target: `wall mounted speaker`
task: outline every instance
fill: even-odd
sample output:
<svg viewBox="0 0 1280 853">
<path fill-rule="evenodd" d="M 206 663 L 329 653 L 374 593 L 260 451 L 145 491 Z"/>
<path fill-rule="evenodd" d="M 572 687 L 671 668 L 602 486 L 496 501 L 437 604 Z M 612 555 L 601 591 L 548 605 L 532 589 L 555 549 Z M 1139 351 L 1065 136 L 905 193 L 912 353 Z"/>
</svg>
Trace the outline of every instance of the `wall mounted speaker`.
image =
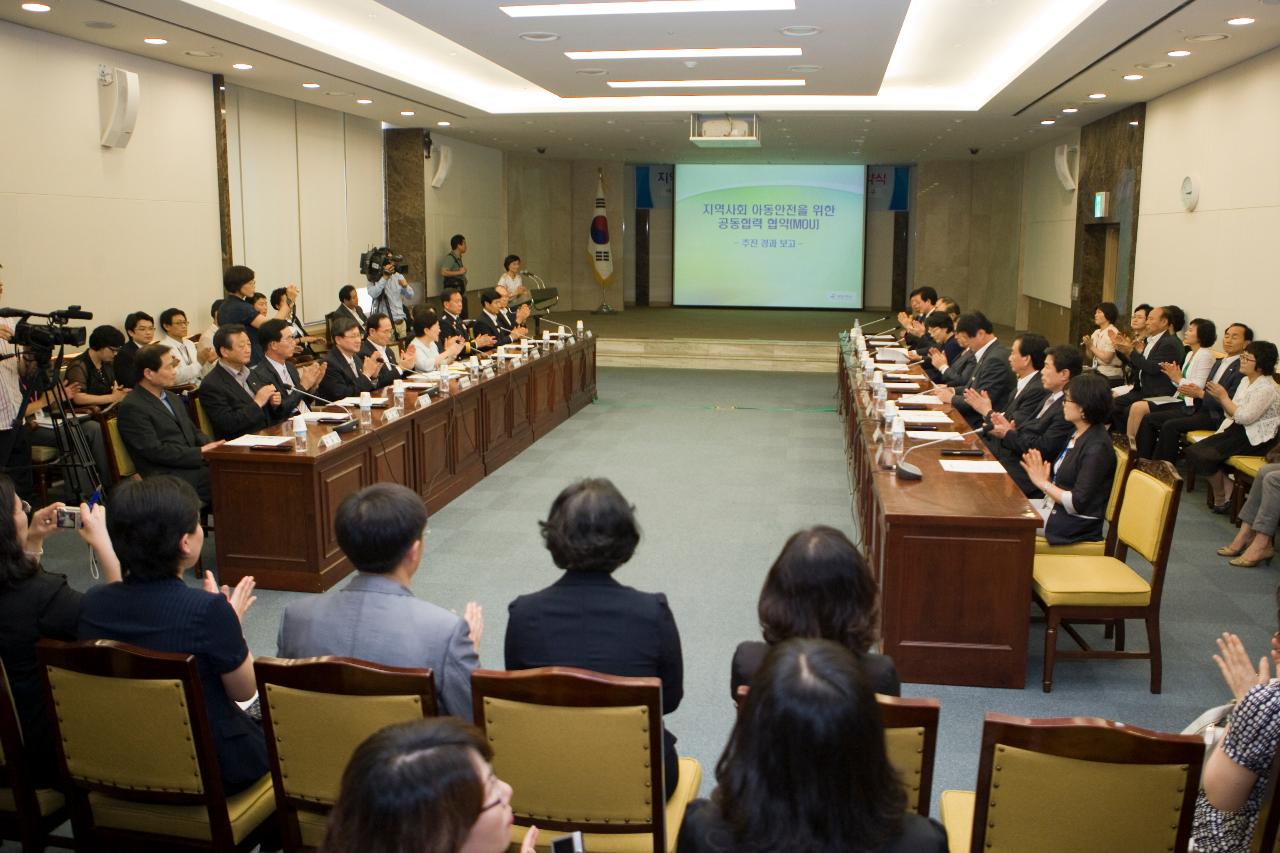
<svg viewBox="0 0 1280 853">
<path fill-rule="evenodd" d="M 128 145 L 135 127 L 140 103 L 139 77 L 137 73 L 118 68 L 111 69 L 104 65 L 99 67 L 99 98 L 101 130 L 101 143 L 102 147 L 123 148 Z"/>
<path fill-rule="evenodd" d="M 452 158 L 452 148 L 444 145 L 438 145 L 437 150 L 438 154 L 437 167 L 431 182 L 431 186 L 437 189 L 443 186 L 450 170 Z"/>
<path fill-rule="evenodd" d="M 1058 177 L 1064 189 L 1070 191 L 1077 189 L 1078 147 L 1062 144 L 1055 147 L 1055 166 Z"/>
</svg>

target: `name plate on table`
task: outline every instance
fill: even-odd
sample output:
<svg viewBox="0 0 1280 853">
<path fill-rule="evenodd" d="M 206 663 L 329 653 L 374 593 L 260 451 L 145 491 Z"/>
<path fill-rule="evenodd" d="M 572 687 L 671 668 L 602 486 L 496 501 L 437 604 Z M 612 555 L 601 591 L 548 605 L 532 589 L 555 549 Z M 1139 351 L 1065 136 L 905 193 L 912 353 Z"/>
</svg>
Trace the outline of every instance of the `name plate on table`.
<svg viewBox="0 0 1280 853">
<path fill-rule="evenodd" d="M 320 437 L 319 444 L 321 448 L 326 449 L 332 448 L 341 444 L 341 436 L 334 432 L 330 432 Z"/>
<path fill-rule="evenodd" d="M 912 382 L 906 382 L 886 381 L 885 388 L 891 391 L 898 391 L 915 392 L 919 390 L 919 386 Z"/>
<path fill-rule="evenodd" d="M 899 410 L 899 414 L 903 419 L 906 424 L 918 423 L 921 424 L 942 424 L 951 425 L 952 423 L 950 416 L 940 411 L 932 410 Z"/>
<path fill-rule="evenodd" d="M 904 374 L 910 372 L 910 366 L 904 363 L 882 362 L 875 362 L 875 370 L 879 370 L 885 373 Z"/>
<path fill-rule="evenodd" d="M 541 355 L 539 348 L 534 348 L 531 352 L 531 358 L 534 360 L 540 359 Z"/>
<path fill-rule="evenodd" d="M 389 423 L 401 418 L 402 412 L 400 408 L 393 407 L 385 411 L 383 415 L 383 423 Z"/>
<path fill-rule="evenodd" d="M 483 372 L 483 378 L 488 379 L 493 379 L 495 376 L 494 370 L 491 368 L 486 368 Z"/>
<path fill-rule="evenodd" d="M 897 402 L 901 404 L 933 406 L 941 406 L 942 402 L 938 397 L 928 394 L 911 393 L 913 394 L 904 394 L 899 397 Z M 891 387 L 887 383 L 885 387 Z"/>
<path fill-rule="evenodd" d="M 431 401 L 429 396 L 424 393 L 417 398 L 416 405 L 416 409 L 422 409 L 428 407 Z"/>
<path fill-rule="evenodd" d="M 462 388 L 465 389 L 470 387 L 472 383 L 469 376 L 464 376 L 459 379 L 461 389 Z"/>
</svg>

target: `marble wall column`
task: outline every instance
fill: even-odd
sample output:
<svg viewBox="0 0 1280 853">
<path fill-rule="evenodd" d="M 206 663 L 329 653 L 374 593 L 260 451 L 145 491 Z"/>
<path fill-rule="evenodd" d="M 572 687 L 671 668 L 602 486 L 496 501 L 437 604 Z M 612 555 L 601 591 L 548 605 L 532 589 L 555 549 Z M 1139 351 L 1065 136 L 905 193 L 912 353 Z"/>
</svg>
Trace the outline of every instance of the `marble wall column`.
<svg viewBox="0 0 1280 853">
<path fill-rule="evenodd" d="M 421 281 L 428 287 L 435 277 L 427 267 L 426 238 L 426 161 L 423 145 L 423 132 L 418 129 L 391 129 L 384 131 L 386 198 L 386 230 L 388 246 L 403 255 L 410 271 L 407 277 L 410 281 Z"/>
<path fill-rule="evenodd" d="M 211 77 L 213 97 L 220 231 L 222 266 L 225 270 L 234 264 L 234 257 L 232 237 L 231 208 L 226 107 L 226 88 L 224 75 L 216 74 Z"/>
</svg>

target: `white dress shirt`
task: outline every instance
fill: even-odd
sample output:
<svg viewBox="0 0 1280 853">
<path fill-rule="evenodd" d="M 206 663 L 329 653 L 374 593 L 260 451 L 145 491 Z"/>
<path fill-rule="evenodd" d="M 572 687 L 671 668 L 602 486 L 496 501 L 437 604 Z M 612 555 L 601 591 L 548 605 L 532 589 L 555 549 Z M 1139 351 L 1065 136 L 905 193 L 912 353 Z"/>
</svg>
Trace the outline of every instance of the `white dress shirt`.
<svg viewBox="0 0 1280 853">
<path fill-rule="evenodd" d="M 178 358 L 178 365 L 174 385 L 197 384 L 204 373 L 204 366 L 199 362 L 197 346 L 193 341 L 176 339 L 166 335 L 162 335 L 152 343 L 167 346 Z"/>
</svg>

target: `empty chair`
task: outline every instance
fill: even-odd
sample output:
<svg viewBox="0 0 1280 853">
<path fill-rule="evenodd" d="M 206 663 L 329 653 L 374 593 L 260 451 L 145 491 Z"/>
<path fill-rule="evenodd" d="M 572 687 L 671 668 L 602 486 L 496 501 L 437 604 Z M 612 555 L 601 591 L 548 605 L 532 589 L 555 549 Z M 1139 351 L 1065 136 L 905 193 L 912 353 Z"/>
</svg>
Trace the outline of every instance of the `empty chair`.
<svg viewBox="0 0 1280 853">
<path fill-rule="evenodd" d="M 17 840 L 21 843 L 24 853 L 33 853 L 51 845 L 71 850 L 70 838 L 50 837 L 51 832 L 69 818 L 63 795 L 55 789 L 38 787 L 24 757 L 22 728 L 10 689 L 3 662 L 0 662 L 0 838 Z"/>
</svg>

